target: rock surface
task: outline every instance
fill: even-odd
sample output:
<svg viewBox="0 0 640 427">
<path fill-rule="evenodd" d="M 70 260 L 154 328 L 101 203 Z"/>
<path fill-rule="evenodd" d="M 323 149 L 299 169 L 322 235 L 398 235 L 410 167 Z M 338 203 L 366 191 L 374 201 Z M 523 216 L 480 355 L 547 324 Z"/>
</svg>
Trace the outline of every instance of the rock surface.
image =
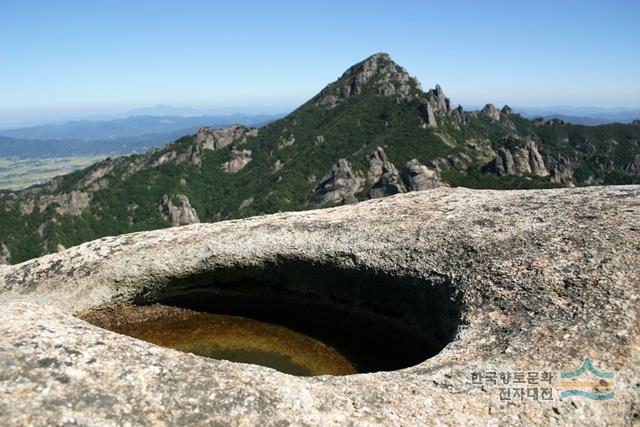
<svg viewBox="0 0 640 427">
<path fill-rule="evenodd" d="M 351 164 L 346 159 L 339 159 L 337 163 L 333 165 L 330 171 L 324 176 L 316 187 L 313 192 L 313 198 L 323 205 L 330 205 L 355 203 L 359 200 L 354 195 L 362 189 L 363 179 L 356 176 L 352 170 Z"/>
<path fill-rule="evenodd" d="M 3 264 L 9 264 L 11 257 L 11 253 L 6 244 L 2 243 L 1 245 L 0 243 L 0 265 Z"/>
<path fill-rule="evenodd" d="M 368 179 L 373 184 L 368 194 L 369 198 L 378 198 L 400 193 L 407 192 L 396 168 L 388 159 L 384 150 L 382 147 L 377 147 L 375 151 L 366 156 L 369 165 L 368 174 Z"/>
<path fill-rule="evenodd" d="M 501 117 L 501 112 L 498 110 L 496 108 L 493 104 L 486 104 L 481 111 L 481 115 L 482 114 L 496 121 L 500 121 Z"/>
<path fill-rule="evenodd" d="M 164 195 L 158 209 L 159 211 L 167 221 L 171 222 L 172 226 L 179 226 L 199 223 L 200 221 L 195 210 L 191 205 L 189 199 L 184 194 L 176 194 L 172 196 Z"/>
<path fill-rule="evenodd" d="M 235 173 L 243 169 L 252 159 L 252 150 L 239 150 L 234 147 L 230 153 L 230 159 L 221 165 L 222 170 L 229 173 Z"/>
<path fill-rule="evenodd" d="M 507 144 L 496 151 L 495 166 L 495 170 L 498 176 L 515 176 L 532 175 L 542 177 L 550 176 L 550 174 L 546 167 L 543 156 L 539 151 L 535 141 L 529 140 L 523 141 L 519 138 L 509 137 L 502 140 Z"/>
<path fill-rule="evenodd" d="M 257 128 L 250 128 L 240 125 L 234 125 L 225 128 L 217 129 L 213 129 L 206 127 L 199 129 L 194 138 L 194 141 L 196 145 L 203 149 L 216 150 L 220 149 L 234 142 L 243 142 L 248 136 L 257 136 L 258 132 Z"/>
<path fill-rule="evenodd" d="M 639 333 L 640 297 L 640 186 L 621 186 L 529 191 L 478 191 L 445 188 L 404 194 L 337 208 L 274 215 L 210 224 L 203 224 L 104 238 L 14 266 L 0 266 L 0 425 L 284 425 L 429 425 L 633 425 L 640 412 L 640 338 Z M 166 284 L 168 279 L 241 265 L 249 267 L 288 260 L 300 260 L 429 279 L 436 287 L 451 283 L 461 294 L 462 322 L 454 339 L 437 356 L 404 370 L 337 377 L 293 377 L 267 368 L 212 360 L 174 351 L 103 330 L 71 316 L 75 313 L 108 303 L 122 303 Z M 615 372 L 615 398 L 605 402 L 574 397 L 559 401 L 557 377 L 552 382 L 553 400 L 500 400 L 500 385 L 473 383 L 473 372 L 558 372 L 577 369 L 588 356 L 596 368 Z"/>
<path fill-rule="evenodd" d="M 310 101 L 323 108 L 333 108 L 340 102 L 350 97 L 362 94 L 369 85 L 373 86 L 373 90 L 379 95 L 389 97 L 394 96 L 398 99 L 404 99 L 410 96 L 412 89 L 419 88 L 419 84 L 416 79 L 410 76 L 405 69 L 394 63 L 387 53 L 377 53 L 348 69 L 339 80 L 328 86 Z"/>
<path fill-rule="evenodd" d="M 416 159 L 408 160 L 403 173 L 403 177 L 408 189 L 412 191 L 420 191 L 432 189 L 439 187 L 443 185 L 436 171 L 428 168 Z"/>
</svg>

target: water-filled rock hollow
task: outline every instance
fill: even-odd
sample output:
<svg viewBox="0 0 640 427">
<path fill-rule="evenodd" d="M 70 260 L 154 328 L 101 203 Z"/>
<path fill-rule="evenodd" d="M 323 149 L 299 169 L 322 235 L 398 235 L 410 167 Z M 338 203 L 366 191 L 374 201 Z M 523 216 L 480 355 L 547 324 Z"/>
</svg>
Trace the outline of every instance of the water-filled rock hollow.
<svg viewBox="0 0 640 427">
<path fill-rule="evenodd" d="M 344 268 L 300 261 L 281 260 L 267 265 L 216 269 L 182 277 L 168 277 L 145 287 L 127 307 L 105 307 L 80 316 L 102 327 L 163 346 L 212 358 L 267 366 L 294 375 L 336 375 L 395 370 L 413 366 L 437 354 L 454 336 L 460 322 L 460 299 L 447 281 L 434 282 L 404 275 L 392 276 L 364 268 Z"/>
</svg>

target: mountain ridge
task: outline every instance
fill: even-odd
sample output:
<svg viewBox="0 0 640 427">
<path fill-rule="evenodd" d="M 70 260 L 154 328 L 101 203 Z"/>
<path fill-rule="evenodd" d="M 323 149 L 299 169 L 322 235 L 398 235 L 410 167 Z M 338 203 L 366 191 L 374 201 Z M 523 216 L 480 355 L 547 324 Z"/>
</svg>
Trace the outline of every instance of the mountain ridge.
<svg viewBox="0 0 640 427">
<path fill-rule="evenodd" d="M 202 221 L 216 221 L 274 212 L 316 208 L 444 186 L 465 186 L 473 188 L 548 188 L 561 186 L 640 183 L 640 125 L 576 126 L 557 120 L 527 120 L 506 106 L 499 110 L 489 103 L 480 111 L 466 112 L 448 99 L 439 85 L 425 92 L 419 82 L 385 54 L 376 54 L 356 64 L 288 116 L 257 129 L 241 126 L 217 130 L 202 128 L 194 135 L 187 135 L 161 149 L 155 149 L 143 154 L 107 159 L 88 168 L 18 192 L 0 192 L 0 249 L 2 261 L 13 263 L 99 237 Z"/>
</svg>

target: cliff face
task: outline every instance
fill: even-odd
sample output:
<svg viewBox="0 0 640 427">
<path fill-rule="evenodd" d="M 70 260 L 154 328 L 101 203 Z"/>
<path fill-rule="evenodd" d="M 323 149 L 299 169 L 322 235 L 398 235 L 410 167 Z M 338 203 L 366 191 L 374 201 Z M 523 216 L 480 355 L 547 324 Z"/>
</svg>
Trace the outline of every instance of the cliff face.
<svg viewBox="0 0 640 427">
<path fill-rule="evenodd" d="M 173 228 L 100 239 L 15 266 L 0 266 L 0 361 L 1 425 L 60 425 L 72 419 L 79 424 L 243 424 L 266 425 L 284 423 L 323 425 L 353 423 L 395 425 L 501 425 L 524 419 L 530 424 L 633 425 L 638 410 L 640 365 L 639 304 L 640 186 L 612 186 L 553 190 L 499 191 L 442 188 L 404 194 L 340 207 Z M 238 287 L 237 277 L 262 280 L 272 277 L 281 302 L 303 297 L 349 313 L 367 313 L 371 319 L 385 318 L 405 331 L 431 331 L 434 325 L 446 324 L 435 337 L 447 345 L 435 356 L 402 370 L 337 377 L 296 378 L 264 367 L 213 360 L 166 349 L 90 325 L 72 316 L 95 307 L 134 303 L 153 303 L 168 296 L 213 290 L 215 296 Z M 599 403 L 577 397 L 560 400 L 560 372 L 578 370 L 587 356 L 598 370 L 614 372 L 615 398 Z M 537 384 L 509 384 L 507 388 L 545 389 L 546 396 L 503 399 L 502 384 L 486 379 L 490 373 L 536 372 Z M 322 316 L 303 305 L 305 317 Z M 308 266 L 309 276 L 299 276 L 302 266 Z"/>
<path fill-rule="evenodd" d="M 16 192 L 0 191 L 0 261 L 15 263 L 99 237 L 172 226 L 196 220 L 209 222 L 275 212 L 318 208 L 444 186 L 503 189 L 518 189 L 640 183 L 640 127 L 636 125 L 575 126 L 558 121 L 527 121 L 506 106 L 499 110 L 490 103 L 478 112 L 467 112 L 452 103 L 441 86 L 423 92 L 420 83 L 386 54 L 375 54 L 345 71 L 342 76 L 288 116 L 259 129 L 236 126 L 220 129 L 203 128 L 164 147 L 141 155 L 107 159 L 84 170 L 56 178 L 46 184 Z M 165 208 L 159 208 L 165 195 L 183 195 L 189 202 L 190 219 L 174 221 Z"/>
</svg>

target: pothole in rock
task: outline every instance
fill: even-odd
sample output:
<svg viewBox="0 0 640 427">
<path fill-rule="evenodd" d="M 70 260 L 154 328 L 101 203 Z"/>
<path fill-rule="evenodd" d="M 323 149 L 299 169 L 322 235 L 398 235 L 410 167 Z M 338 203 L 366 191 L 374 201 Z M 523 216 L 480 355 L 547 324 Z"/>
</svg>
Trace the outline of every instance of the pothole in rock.
<svg viewBox="0 0 640 427">
<path fill-rule="evenodd" d="M 98 326 L 162 346 L 212 358 L 267 366 L 292 375 L 345 375 L 357 373 L 395 370 L 413 366 L 437 354 L 454 336 L 460 321 L 460 299 L 453 285 L 445 281 L 437 283 L 411 277 L 383 275 L 368 270 L 346 269 L 297 261 L 282 261 L 271 265 L 255 268 L 244 267 L 217 269 L 179 278 L 168 278 L 157 283 L 149 283 L 130 304 L 101 307 L 77 315 Z"/>
</svg>

